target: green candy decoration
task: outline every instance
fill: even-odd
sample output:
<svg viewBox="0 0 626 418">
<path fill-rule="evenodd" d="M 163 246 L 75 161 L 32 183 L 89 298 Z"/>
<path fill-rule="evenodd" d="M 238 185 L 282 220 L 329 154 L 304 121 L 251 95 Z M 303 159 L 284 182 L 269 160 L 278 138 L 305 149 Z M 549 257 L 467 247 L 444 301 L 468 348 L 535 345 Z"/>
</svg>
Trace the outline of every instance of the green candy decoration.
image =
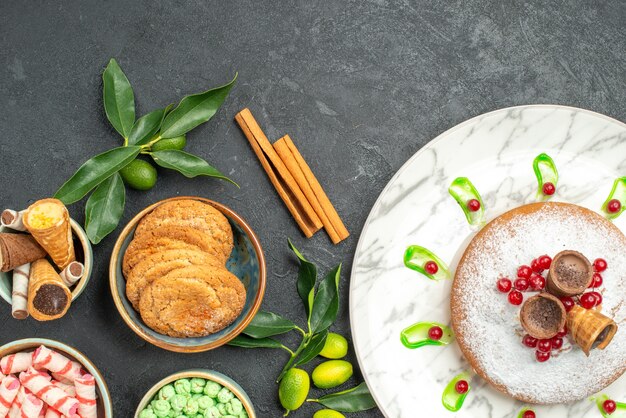
<svg viewBox="0 0 626 418">
<path fill-rule="evenodd" d="M 179 412 L 183 410 L 187 403 L 187 397 L 184 395 L 180 394 L 176 394 L 176 395 L 169 399 L 170 403 L 171 406 L 173 410 Z"/>
<path fill-rule="evenodd" d="M 222 386 L 221 385 L 217 383 L 209 380 L 204 388 L 204 394 L 208 396 L 213 398 L 217 397 L 218 394 L 222 388 Z"/>
<path fill-rule="evenodd" d="M 158 399 L 164 400 L 168 400 L 176 394 L 176 392 L 173 385 L 169 384 L 160 389 L 158 396 Z"/>
<path fill-rule="evenodd" d="M 535 412 L 530 408 L 523 408 L 519 413 L 517 417 L 518 418 L 524 418 L 524 413 L 528 412 L 526 411 L 530 411 Z"/>
<path fill-rule="evenodd" d="M 241 414 L 242 411 L 243 413 L 243 405 L 241 401 L 239 399 L 233 398 L 230 402 L 230 403 L 232 414 L 237 415 Z"/>
<path fill-rule="evenodd" d="M 234 398 L 234 394 L 229 390 L 226 388 L 222 388 L 217 395 L 217 401 L 223 404 L 227 403 L 228 402 L 232 399 Z"/>
<path fill-rule="evenodd" d="M 604 408 L 604 402 L 611 400 L 606 394 L 602 394 L 594 398 L 591 398 L 591 400 L 596 402 L 596 405 L 603 418 L 626 418 L 626 403 L 615 402 L 616 408 L 614 412 L 610 413 L 606 412 Z"/>
<path fill-rule="evenodd" d="M 445 408 L 452 412 L 456 412 L 460 410 L 468 393 L 470 392 L 471 388 L 469 384 L 471 377 L 470 373 L 466 372 L 463 372 L 453 378 L 448 384 L 444 390 L 442 397 L 442 403 Z M 468 384 L 468 390 L 464 393 L 461 394 L 456 391 L 456 384 L 462 380 L 466 381 Z"/>
<path fill-rule="evenodd" d="M 215 403 L 214 399 L 206 395 L 201 395 L 197 400 L 200 410 L 205 410 L 215 405 Z"/>
<path fill-rule="evenodd" d="M 217 405 L 209 408 L 205 411 L 204 416 L 206 418 L 217 418 L 221 417 L 221 414 L 218 409 L 217 406 Z"/>
<path fill-rule="evenodd" d="M 187 415 L 194 415 L 198 412 L 199 408 L 198 402 L 190 398 L 187 402 L 186 406 L 184 408 L 184 413 Z"/>
<path fill-rule="evenodd" d="M 181 394 L 190 394 L 191 390 L 191 384 L 189 380 L 187 379 L 178 379 L 174 384 L 174 386 L 176 393 Z"/>
<path fill-rule="evenodd" d="M 152 409 L 145 409 L 141 411 L 139 415 L 139 418 L 157 418 L 157 416 Z"/>
<path fill-rule="evenodd" d="M 616 219 L 626 208 L 626 177 L 622 177 L 615 180 L 611 191 L 609 195 L 605 201 L 602 206 L 602 210 L 606 217 L 611 220 Z M 616 200 L 619 204 L 619 209 L 616 211 L 609 211 L 609 204 L 612 200 Z"/>
<path fill-rule="evenodd" d="M 409 349 L 414 349 L 428 345 L 441 346 L 450 344 L 454 339 L 454 335 L 451 328 L 443 324 L 435 322 L 418 322 L 402 330 L 400 336 L 402 344 Z M 443 332 L 442 337 L 438 340 L 429 339 L 429 330 L 436 326 L 441 328 Z"/>
<path fill-rule="evenodd" d="M 203 391 L 204 387 L 206 383 L 206 380 L 199 378 L 193 378 L 190 380 L 191 388 L 191 392 L 195 394 L 201 394 Z"/>
<path fill-rule="evenodd" d="M 556 188 L 559 176 L 556 166 L 552 158 L 543 152 L 535 158 L 533 162 L 533 169 L 538 182 L 537 197 L 538 200 L 543 201 L 549 200 L 552 196 L 544 192 L 544 186 L 546 183 L 550 183 Z"/>
<path fill-rule="evenodd" d="M 162 400 L 158 399 L 160 400 L 155 400 L 152 404 L 153 410 L 155 415 L 160 418 L 167 417 L 169 413 L 171 408 L 170 403 L 166 400 Z"/>
<path fill-rule="evenodd" d="M 448 190 L 451 195 L 461 207 L 469 224 L 473 226 L 481 226 L 485 224 L 484 213 L 484 205 L 481 197 L 477 190 L 468 178 L 464 177 L 459 177 L 452 182 Z M 479 205 L 478 210 L 470 210 L 469 203 L 474 200 L 478 201 Z"/>
<path fill-rule="evenodd" d="M 412 245 L 406 248 L 404 255 L 404 263 L 406 267 L 418 272 L 435 281 L 446 279 L 450 277 L 449 271 L 447 265 L 442 260 L 429 250 L 424 247 L 416 245 Z M 426 264 L 431 261 L 437 263 L 437 272 L 433 274 L 429 273 L 425 268 Z"/>
</svg>

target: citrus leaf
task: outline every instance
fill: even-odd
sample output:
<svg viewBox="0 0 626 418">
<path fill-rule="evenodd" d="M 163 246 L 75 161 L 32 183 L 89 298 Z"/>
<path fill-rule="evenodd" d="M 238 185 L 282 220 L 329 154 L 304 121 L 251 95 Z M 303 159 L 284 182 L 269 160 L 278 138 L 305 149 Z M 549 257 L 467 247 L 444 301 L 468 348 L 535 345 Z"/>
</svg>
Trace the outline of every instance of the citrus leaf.
<svg viewBox="0 0 626 418">
<path fill-rule="evenodd" d="M 176 108 L 168 114 L 163 122 L 161 133 L 161 138 L 171 138 L 183 135 L 197 126 L 210 120 L 215 114 L 227 96 L 230 90 L 236 81 L 237 76 L 236 74 L 232 81 L 222 86 L 200 93 L 184 97 Z"/>
<path fill-rule="evenodd" d="M 260 311 L 255 316 L 250 323 L 244 330 L 243 333 L 253 338 L 258 339 L 272 336 L 286 333 L 296 328 L 296 325 L 291 321 L 271 312 Z"/>
<path fill-rule="evenodd" d="M 269 338 L 265 338 L 257 339 L 244 335 L 240 334 L 229 342 L 228 345 L 246 348 L 283 348 L 283 345 L 279 341 Z"/>
<path fill-rule="evenodd" d="M 145 115 L 138 119 L 133 126 L 128 138 L 128 145 L 143 145 L 149 142 L 159 130 L 166 114 L 171 105 L 165 108 L 156 110 Z"/>
<path fill-rule="evenodd" d="M 311 400 L 309 401 L 317 402 L 329 408 L 342 412 L 355 412 L 367 410 L 376 407 L 376 404 L 366 384 L 362 382 L 361 384 L 351 389 L 327 395 L 315 400 Z"/>
<path fill-rule="evenodd" d="M 208 176 L 218 178 L 229 181 L 235 185 L 238 185 L 231 180 L 214 167 L 210 165 L 203 159 L 194 155 L 181 150 L 162 150 L 149 153 L 155 162 L 162 167 L 175 170 L 187 177 L 192 178 L 198 176 Z"/>
<path fill-rule="evenodd" d="M 141 149 L 139 146 L 128 146 L 115 148 L 98 155 L 92 158 L 83 164 L 70 179 L 63 184 L 54 196 L 67 205 L 75 202 L 83 198 L 88 192 L 135 159 Z"/>
<path fill-rule="evenodd" d="M 339 305 L 339 301 L 338 286 L 340 277 L 341 265 L 339 265 L 329 272 L 320 284 L 314 299 L 311 315 L 310 325 L 313 332 L 318 333 L 328 328 L 335 320 L 337 316 Z"/>
<path fill-rule="evenodd" d="M 289 239 L 288 242 L 290 248 L 298 258 L 300 263 L 297 282 L 297 291 L 304 304 L 307 316 L 310 320 L 311 311 L 313 304 L 314 288 L 317 277 L 317 270 L 315 264 L 309 262 Z"/>
<path fill-rule="evenodd" d="M 125 203 L 125 189 L 123 181 L 119 173 L 114 173 L 97 187 L 87 201 L 85 209 L 85 230 L 90 240 L 93 244 L 97 244 L 117 227 L 123 214 Z"/>
<path fill-rule="evenodd" d="M 298 357 L 296 361 L 295 366 L 303 365 L 307 363 L 316 357 L 322 350 L 325 344 L 328 334 L 328 330 L 325 330 L 320 333 L 314 335 L 306 346 L 302 351 Z"/>
<path fill-rule="evenodd" d="M 128 138 L 135 121 L 135 111 L 134 94 L 129 81 L 118 64 L 115 59 L 111 59 L 103 74 L 103 100 L 106 114 L 108 119 L 117 132 L 124 138 Z"/>
</svg>

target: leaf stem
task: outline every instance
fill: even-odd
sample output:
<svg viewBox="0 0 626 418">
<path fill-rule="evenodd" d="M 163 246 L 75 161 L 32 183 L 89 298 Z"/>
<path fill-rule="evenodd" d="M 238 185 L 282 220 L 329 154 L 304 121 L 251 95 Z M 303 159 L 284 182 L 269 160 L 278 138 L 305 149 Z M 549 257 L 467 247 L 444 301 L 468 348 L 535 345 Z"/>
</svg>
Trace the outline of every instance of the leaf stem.
<svg viewBox="0 0 626 418">
<path fill-rule="evenodd" d="M 307 333 L 301 328 L 297 326 L 294 328 L 301 333 L 303 337 L 306 337 Z"/>
<path fill-rule="evenodd" d="M 288 370 L 292 368 L 293 364 L 298 356 L 306 347 L 310 341 L 311 337 L 311 334 L 305 333 L 305 334 L 297 350 L 293 353 L 288 361 L 283 368 L 281 372 L 276 381 L 276 384 L 280 382 Z"/>
<path fill-rule="evenodd" d="M 161 139 L 161 135 L 159 135 L 157 134 L 156 136 L 152 138 L 149 142 L 143 145 L 141 145 L 142 150 L 145 149 L 149 149 L 153 144 L 157 142 Z"/>
<path fill-rule="evenodd" d="M 291 349 L 284 345 L 281 345 L 281 349 L 282 348 L 291 354 L 292 357 L 294 354 L 294 353 Z"/>
</svg>

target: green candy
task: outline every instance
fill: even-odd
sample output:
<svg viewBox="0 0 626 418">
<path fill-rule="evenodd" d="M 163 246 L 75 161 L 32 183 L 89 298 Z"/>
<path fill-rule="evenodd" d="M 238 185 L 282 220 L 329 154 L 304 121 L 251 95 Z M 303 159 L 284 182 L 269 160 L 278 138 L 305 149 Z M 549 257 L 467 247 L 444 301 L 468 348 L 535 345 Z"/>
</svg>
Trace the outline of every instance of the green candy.
<svg viewBox="0 0 626 418">
<path fill-rule="evenodd" d="M 175 394 L 170 400 L 170 404 L 172 409 L 178 412 L 182 411 L 183 409 L 187 404 L 187 398 L 185 395 L 179 394 Z"/>
<path fill-rule="evenodd" d="M 216 405 L 211 407 L 209 407 L 204 413 L 204 418 L 220 418 L 222 415 L 219 411 Z"/>
<path fill-rule="evenodd" d="M 219 403 L 225 404 L 235 397 L 234 396 L 234 395 L 231 391 L 224 387 L 224 388 L 221 389 L 217 395 L 217 399 Z"/>
<path fill-rule="evenodd" d="M 174 384 L 174 386 L 176 393 L 181 394 L 190 394 L 191 392 L 191 384 L 189 380 L 187 379 L 178 379 Z"/>
<path fill-rule="evenodd" d="M 201 395 L 197 400 L 199 408 L 202 410 L 205 410 L 215 405 L 215 403 L 214 399 L 206 395 Z"/>
<path fill-rule="evenodd" d="M 206 395 L 213 398 L 217 397 L 218 394 L 222 388 L 222 386 L 216 382 L 208 381 L 205 386 L 203 391 L 205 395 Z"/>
<path fill-rule="evenodd" d="M 195 394 L 201 394 L 203 391 L 205 384 L 206 386 L 206 382 L 204 379 L 198 378 L 192 378 L 190 382 L 191 386 L 191 392 Z"/>
<path fill-rule="evenodd" d="M 164 400 L 168 400 L 176 394 L 176 392 L 173 385 L 169 384 L 160 389 L 158 396 L 158 399 Z"/>
<path fill-rule="evenodd" d="M 189 399 L 184 409 L 185 414 L 188 415 L 194 415 L 198 413 L 199 407 L 198 402 L 192 399 Z"/>
<path fill-rule="evenodd" d="M 221 415 L 225 415 L 227 414 L 226 409 L 226 405 L 222 403 L 218 403 L 216 406 L 218 410 Z"/>
<path fill-rule="evenodd" d="M 236 415 L 240 414 L 243 410 L 243 406 L 242 402 L 238 399 L 237 398 L 233 398 L 230 402 L 231 410 L 232 410 L 232 414 Z"/>
<path fill-rule="evenodd" d="M 162 400 L 158 399 L 160 400 L 155 400 L 152 404 L 153 410 L 155 415 L 160 418 L 167 417 L 169 413 L 171 408 L 170 403 L 166 400 Z"/>
<path fill-rule="evenodd" d="M 139 415 L 139 418 L 157 418 L 157 416 L 152 409 L 145 409 L 141 411 Z"/>
</svg>

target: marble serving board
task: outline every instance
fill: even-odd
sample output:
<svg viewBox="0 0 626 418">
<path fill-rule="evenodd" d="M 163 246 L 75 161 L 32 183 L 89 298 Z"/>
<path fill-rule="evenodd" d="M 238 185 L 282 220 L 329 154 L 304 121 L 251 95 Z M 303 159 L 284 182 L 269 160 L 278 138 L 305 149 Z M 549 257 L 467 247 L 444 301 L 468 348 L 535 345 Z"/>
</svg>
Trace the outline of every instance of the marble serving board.
<svg viewBox="0 0 626 418">
<path fill-rule="evenodd" d="M 447 262 L 453 272 L 466 245 L 476 231 L 468 225 L 462 211 L 446 190 L 454 178 L 468 176 L 483 196 L 488 220 L 514 207 L 535 201 L 537 185 L 532 166 L 533 159 L 542 151 L 552 156 L 559 170 L 560 178 L 555 200 L 579 204 L 597 211 L 610 191 L 615 178 L 626 175 L 626 125 L 608 117 L 585 110 L 551 105 L 536 105 L 503 109 L 474 118 L 445 132 L 416 153 L 395 175 L 381 194 L 371 212 L 361 235 L 353 264 L 350 293 L 350 313 L 353 338 L 359 362 L 367 383 L 384 415 L 395 418 L 435 417 L 484 418 L 514 418 L 525 405 L 499 393 L 477 377 L 472 381 L 473 389 L 458 413 L 446 411 L 441 404 L 442 391 L 451 378 L 468 367 L 456 343 L 443 347 L 431 346 L 410 350 L 402 345 L 399 337 L 402 329 L 418 321 L 450 322 L 449 301 L 451 280 L 433 282 L 403 266 L 403 255 L 407 246 L 417 244 L 429 248 Z M 598 417 L 599 413 L 592 401 L 584 400 L 573 404 L 534 407 L 538 417 Z M 622 376 L 604 391 L 617 400 L 626 401 L 626 377 Z M 626 231 L 626 215 L 614 222 L 622 231 Z"/>
</svg>

